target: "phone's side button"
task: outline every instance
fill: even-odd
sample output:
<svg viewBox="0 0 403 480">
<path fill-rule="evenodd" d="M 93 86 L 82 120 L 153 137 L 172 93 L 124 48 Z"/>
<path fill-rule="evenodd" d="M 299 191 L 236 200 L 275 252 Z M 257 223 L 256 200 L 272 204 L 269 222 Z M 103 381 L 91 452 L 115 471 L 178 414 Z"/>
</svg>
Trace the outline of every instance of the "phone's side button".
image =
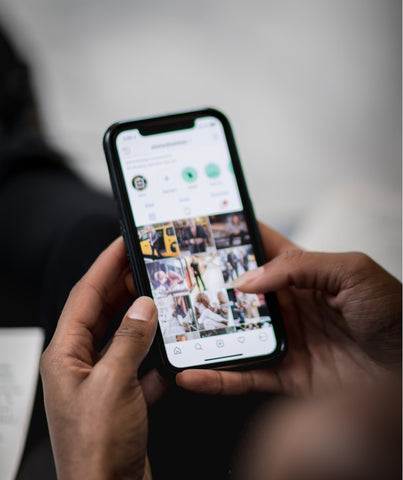
<svg viewBox="0 0 403 480">
<path fill-rule="evenodd" d="M 124 226 L 122 222 L 120 222 L 120 231 L 124 241 L 126 249 L 126 254 L 128 261 L 130 267 L 132 272 L 133 272 L 133 270 L 131 264 L 130 257 L 128 253 L 126 245 L 127 245 L 126 240 L 126 231 Z"/>
<path fill-rule="evenodd" d="M 120 220 L 120 232 L 122 237 L 125 238 L 125 229 L 122 222 Z"/>
</svg>

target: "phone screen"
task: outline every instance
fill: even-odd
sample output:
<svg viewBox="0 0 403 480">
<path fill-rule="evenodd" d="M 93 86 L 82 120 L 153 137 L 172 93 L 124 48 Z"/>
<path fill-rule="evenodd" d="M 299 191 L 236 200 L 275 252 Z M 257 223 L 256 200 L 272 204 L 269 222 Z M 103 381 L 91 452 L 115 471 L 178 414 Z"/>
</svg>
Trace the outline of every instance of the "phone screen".
<svg viewBox="0 0 403 480">
<path fill-rule="evenodd" d="M 143 135 L 139 129 L 123 130 L 116 137 L 116 145 L 132 215 L 135 224 L 152 294 L 158 309 L 159 323 L 168 360 L 174 367 L 181 368 L 255 358 L 273 353 L 278 346 L 270 312 L 264 295 L 243 293 L 232 286 L 233 281 L 241 274 L 257 267 L 255 252 L 245 216 L 245 209 L 238 185 L 223 124 L 213 115 L 195 119 L 192 128 Z"/>
</svg>

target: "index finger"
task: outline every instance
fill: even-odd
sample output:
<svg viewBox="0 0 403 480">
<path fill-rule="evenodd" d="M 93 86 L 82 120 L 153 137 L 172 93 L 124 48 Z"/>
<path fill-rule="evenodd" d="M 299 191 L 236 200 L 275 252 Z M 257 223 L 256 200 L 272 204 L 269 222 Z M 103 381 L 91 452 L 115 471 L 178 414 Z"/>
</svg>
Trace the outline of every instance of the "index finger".
<svg viewBox="0 0 403 480">
<path fill-rule="evenodd" d="M 278 232 L 271 228 L 261 222 L 258 222 L 266 258 L 268 260 L 270 260 L 284 252 L 288 250 L 300 249 L 300 248 L 284 236 Z"/>
<path fill-rule="evenodd" d="M 275 393 L 282 392 L 283 388 L 278 376 L 274 370 L 262 369 L 245 371 L 241 372 L 235 371 L 208 370 L 196 369 L 190 369 L 180 372 L 176 377 L 176 381 L 177 385 L 187 390 L 197 393 L 211 395 L 241 395 L 253 392 L 268 392 Z"/>
</svg>

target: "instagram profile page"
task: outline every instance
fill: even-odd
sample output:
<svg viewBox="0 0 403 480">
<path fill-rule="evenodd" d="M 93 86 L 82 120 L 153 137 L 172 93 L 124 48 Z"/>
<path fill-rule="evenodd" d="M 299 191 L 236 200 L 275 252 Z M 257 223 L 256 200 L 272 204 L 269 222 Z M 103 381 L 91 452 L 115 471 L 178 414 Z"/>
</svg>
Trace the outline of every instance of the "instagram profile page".
<svg viewBox="0 0 403 480">
<path fill-rule="evenodd" d="M 169 361 L 175 366 L 180 367 L 221 362 L 239 357 L 252 357 L 270 354 L 277 347 L 269 310 L 262 294 L 243 293 L 232 286 L 233 281 L 244 273 L 257 267 L 256 260 L 222 125 L 215 117 L 205 117 L 196 121 L 193 129 L 143 136 L 137 130 L 122 132 L 116 140 L 130 202 L 153 296 L 158 309 L 160 327 Z"/>
</svg>

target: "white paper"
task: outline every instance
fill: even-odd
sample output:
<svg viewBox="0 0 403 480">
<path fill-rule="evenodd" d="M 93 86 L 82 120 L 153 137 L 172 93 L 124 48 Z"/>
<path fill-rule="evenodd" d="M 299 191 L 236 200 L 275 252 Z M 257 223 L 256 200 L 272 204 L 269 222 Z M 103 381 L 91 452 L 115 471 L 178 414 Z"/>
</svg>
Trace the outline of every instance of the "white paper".
<svg viewBox="0 0 403 480">
<path fill-rule="evenodd" d="M 0 479 L 5 480 L 14 480 L 17 474 L 27 435 L 36 390 L 39 368 L 39 363 L 44 341 L 44 331 L 39 328 L 0 328 Z"/>
</svg>

